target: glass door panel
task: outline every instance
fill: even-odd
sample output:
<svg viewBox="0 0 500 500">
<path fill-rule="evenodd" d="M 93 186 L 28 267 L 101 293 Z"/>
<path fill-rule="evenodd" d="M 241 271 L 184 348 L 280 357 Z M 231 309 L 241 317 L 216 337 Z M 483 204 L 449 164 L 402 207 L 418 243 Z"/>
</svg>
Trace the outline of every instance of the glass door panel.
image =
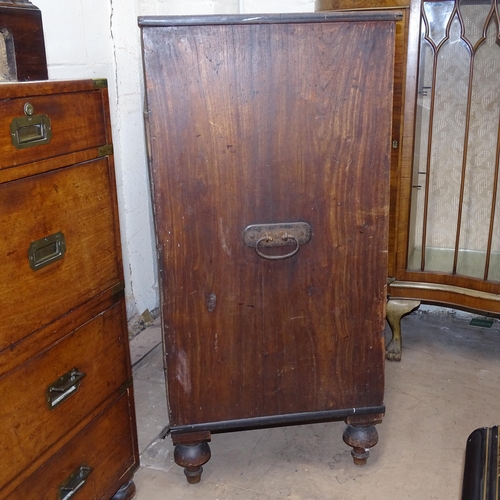
<svg viewBox="0 0 500 500">
<path fill-rule="evenodd" d="M 488 280 L 500 280 L 500 208 L 498 200 L 498 181 L 500 110 L 500 45 L 498 36 L 499 13 L 498 0 L 450 1 L 426 1 L 422 2 L 418 87 L 414 144 L 413 176 L 408 261 L 408 270 L 414 270 L 457 274 Z"/>
</svg>

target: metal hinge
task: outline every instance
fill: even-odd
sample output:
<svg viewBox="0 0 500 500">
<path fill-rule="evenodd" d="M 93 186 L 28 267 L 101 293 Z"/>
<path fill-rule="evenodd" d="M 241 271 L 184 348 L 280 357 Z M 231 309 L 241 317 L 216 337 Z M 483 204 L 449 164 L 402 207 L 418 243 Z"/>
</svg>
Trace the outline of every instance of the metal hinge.
<svg viewBox="0 0 500 500">
<path fill-rule="evenodd" d="M 102 157 L 114 154 L 113 153 L 113 146 L 112 144 L 108 144 L 98 148 L 98 156 L 101 157 Z"/>
<path fill-rule="evenodd" d="M 103 78 L 99 79 L 94 79 L 92 80 L 94 89 L 99 89 L 108 88 L 108 82 L 106 78 Z"/>
</svg>

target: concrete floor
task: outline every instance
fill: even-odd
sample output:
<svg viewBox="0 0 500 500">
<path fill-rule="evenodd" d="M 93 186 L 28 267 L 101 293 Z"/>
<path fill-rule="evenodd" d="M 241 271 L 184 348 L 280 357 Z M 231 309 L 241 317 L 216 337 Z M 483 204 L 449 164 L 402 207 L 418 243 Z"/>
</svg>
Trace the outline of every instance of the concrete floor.
<svg viewBox="0 0 500 500">
<path fill-rule="evenodd" d="M 416 311 L 403 319 L 403 358 L 401 362 L 386 362 L 386 415 L 383 423 L 378 426 L 379 442 L 372 450 L 366 466 L 354 466 L 350 454 L 350 448 L 342 442 L 343 422 L 337 422 L 219 434 L 213 434 L 211 443 L 212 459 L 205 465 L 201 483 L 189 486 L 181 469 L 173 461 L 171 438 L 162 439 L 159 435 L 167 424 L 167 416 L 159 326 L 152 325 L 132 341 L 141 467 L 134 477 L 137 488 L 136 500 L 169 500 L 173 499 L 206 500 L 268 500 L 272 499 L 311 500 L 381 499 L 388 500 L 460 500 L 465 446 L 468 435 L 477 427 L 500 425 L 500 322 L 496 320 L 491 328 L 475 327 L 468 324 L 473 316 L 441 310 Z"/>
</svg>

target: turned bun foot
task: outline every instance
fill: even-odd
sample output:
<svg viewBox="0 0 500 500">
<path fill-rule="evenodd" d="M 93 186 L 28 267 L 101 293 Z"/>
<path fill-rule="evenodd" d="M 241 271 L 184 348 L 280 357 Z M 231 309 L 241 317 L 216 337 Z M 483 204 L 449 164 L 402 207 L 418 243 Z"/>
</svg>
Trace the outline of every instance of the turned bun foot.
<svg viewBox="0 0 500 500">
<path fill-rule="evenodd" d="M 132 481 L 128 481 L 130 482 L 125 483 L 113 496 L 110 500 L 131 500 L 134 496 L 136 492 L 136 488 L 134 482 Z"/>
<path fill-rule="evenodd" d="M 360 426 L 348 425 L 343 434 L 343 438 L 344 442 L 353 448 L 351 454 L 356 465 L 365 465 L 369 456 L 369 449 L 377 444 L 378 440 L 378 434 L 374 425 L 366 426 Z"/>
<path fill-rule="evenodd" d="M 174 451 L 174 460 L 179 466 L 184 467 L 184 471 L 187 480 L 190 484 L 194 484 L 200 482 L 203 469 L 202 465 L 206 463 L 210 459 L 211 455 L 210 447 L 206 441 L 194 444 L 176 444 Z"/>
</svg>

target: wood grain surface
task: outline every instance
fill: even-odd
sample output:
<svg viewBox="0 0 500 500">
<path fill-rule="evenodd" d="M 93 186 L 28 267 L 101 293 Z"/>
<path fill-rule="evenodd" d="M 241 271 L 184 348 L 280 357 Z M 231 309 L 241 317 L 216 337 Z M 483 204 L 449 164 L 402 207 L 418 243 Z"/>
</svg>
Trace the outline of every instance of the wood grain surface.
<svg viewBox="0 0 500 500">
<path fill-rule="evenodd" d="M 0 474 L 0 485 L 7 485 L 21 471 L 39 466 L 51 454 L 53 446 L 63 444 L 103 409 L 111 400 L 116 398 L 120 388 L 129 378 L 125 343 L 127 339 L 122 334 L 124 327 L 124 304 L 120 304 L 98 316 L 57 343 L 49 350 L 38 355 L 6 377 L 0 379 L 0 393 L 3 403 L 0 413 L 0 421 L 6 427 L 0 438 L 0 449 L 5 450 L 23 449 L 23 453 L 12 453 L 8 461 L 3 462 Z M 47 388 L 74 367 L 85 374 L 77 390 L 52 410 L 46 400 Z M 37 374 L 36 380 L 32 376 L 33 372 Z"/>
<path fill-rule="evenodd" d="M 0 352 L 14 345 L 32 333 L 53 321 L 63 314 L 122 281 L 121 260 L 116 249 L 117 216 L 113 204 L 112 183 L 114 179 L 111 174 L 108 157 L 6 183 L 0 184 L 0 226 L 3 236 L 0 242 L 0 275 L 3 285 L 0 289 L 0 303 L 4 311 L 8 311 L 9 321 L 0 322 Z M 30 268 L 28 254 L 31 243 L 61 231 L 66 239 L 66 252 L 61 259 L 35 271 Z"/>
<path fill-rule="evenodd" d="M 171 425 L 177 425 L 333 409 L 383 405 L 384 344 L 383 340 L 387 245 L 393 61 L 393 23 L 374 21 L 306 24 L 143 27 L 149 122 L 150 160 L 159 255 Z M 311 240 L 293 257 L 275 262 L 264 259 L 243 244 L 242 232 L 248 224 L 281 223 L 307 221 L 314 231 Z"/>
</svg>

